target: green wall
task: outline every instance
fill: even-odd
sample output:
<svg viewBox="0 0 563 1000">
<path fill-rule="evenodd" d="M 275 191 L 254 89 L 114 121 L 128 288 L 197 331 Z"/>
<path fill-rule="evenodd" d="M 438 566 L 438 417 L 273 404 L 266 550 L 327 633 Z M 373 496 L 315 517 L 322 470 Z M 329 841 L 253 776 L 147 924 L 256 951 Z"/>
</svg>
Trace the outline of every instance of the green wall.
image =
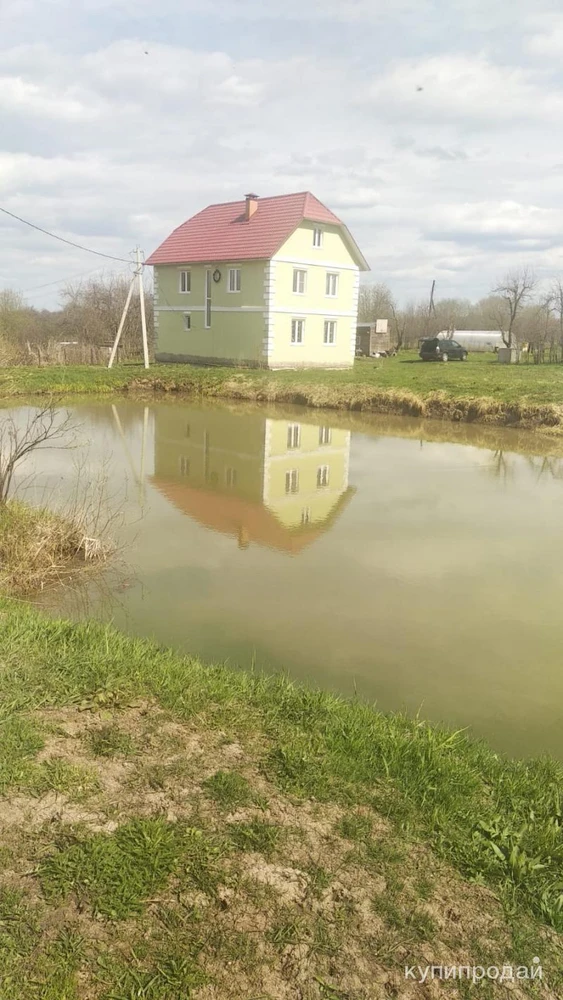
<svg viewBox="0 0 563 1000">
<path fill-rule="evenodd" d="M 210 329 L 205 328 L 205 265 L 167 265 L 155 267 L 155 332 L 157 360 L 203 360 L 259 364 L 263 363 L 263 341 L 265 334 L 264 270 L 265 261 L 253 261 L 211 264 L 212 272 L 217 269 L 221 272 L 221 280 L 211 284 L 212 310 Z M 228 271 L 231 266 L 241 266 L 241 292 L 233 293 L 228 292 Z M 181 270 L 191 270 L 191 293 L 181 293 L 179 289 L 179 274 Z M 185 330 L 184 313 L 190 313 L 191 329 Z"/>
</svg>

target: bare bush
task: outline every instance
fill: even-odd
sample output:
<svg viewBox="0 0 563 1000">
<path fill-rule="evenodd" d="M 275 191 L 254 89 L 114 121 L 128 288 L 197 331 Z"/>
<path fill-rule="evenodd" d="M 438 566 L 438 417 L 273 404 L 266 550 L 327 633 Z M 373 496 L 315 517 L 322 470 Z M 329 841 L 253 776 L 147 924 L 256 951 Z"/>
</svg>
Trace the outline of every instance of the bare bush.
<svg viewBox="0 0 563 1000">
<path fill-rule="evenodd" d="M 55 441 L 61 442 L 68 435 L 71 428 L 71 421 L 68 412 L 61 417 L 54 405 L 50 404 L 29 414 L 26 420 L 21 426 L 12 413 L 0 417 L 0 506 L 5 505 L 13 485 L 14 474 L 18 466 L 32 453 L 39 448 L 52 447 Z"/>
</svg>

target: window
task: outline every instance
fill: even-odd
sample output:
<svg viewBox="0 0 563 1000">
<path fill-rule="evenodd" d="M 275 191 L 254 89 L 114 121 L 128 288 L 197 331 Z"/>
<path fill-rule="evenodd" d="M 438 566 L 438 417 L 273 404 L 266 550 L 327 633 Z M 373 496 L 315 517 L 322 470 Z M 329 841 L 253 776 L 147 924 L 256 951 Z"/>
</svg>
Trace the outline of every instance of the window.
<svg viewBox="0 0 563 1000">
<path fill-rule="evenodd" d="M 304 525 L 310 523 L 311 517 L 311 507 L 306 507 L 302 509 L 301 518 L 301 524 Z"/>
<path fill-rule="evenodd" d="M 187 270 L 183 270 L 179 272 L 179 289 L 180 293 L 186 294 L 191 292 L 191 271 Z"/>
<path fill-rule="evenodd" d="M 327 487 L 329 483 L 329 465 L 323 465 L 318 468 L 317 473 L 317 488 Z"/>
<path fill-rule="evenodd" d="M 304 294 L 306 290 L 306 278 L 307 274 L 306 270 L 294 269 L 293 274 L 293 292 L 297 294 Z"/>
<path fill-rule="evenodd" d="M 190 476 L 190 463 L 189 459 L 184 456 L 181 456 L 179 462 L 180 474 L 183 476 Z"/>
<path fill-rule="evenodd" d="M 319 228 L 314 228 L 313 233 L 313 246 L 317 248 L 322 247 L 323 237 L 323 231 Z"/>
<path fill-rule="evenodd" d="M 191 436 L 191 426 L 188 422 L 188 424 L 186 424 L 186 438 L 190 438 Z"/>
<path fill-rule="evenodd" d="M 191 314 L 189 313 L 185 313 L 184 316 L 184 329 L 188 332 L 191 328 Z"/>
<path fill-rule="evenodd" d="M 227 487 L 231 488 L 236 487 L 237 483 L 237 473 L 236 469 L 231 467 L 227 467 L 225 471 L 225 479 Z"/>
<path fill-rule="evenodd" d="M 301 344 L 303 341 L 303 337 L 305 321 L 302 319 L 293 319 L 291 327 L 291 344 Z"/>
<path fill-rule="evenodd" d="M 286 472 L 285 479 L 285 492 L 288 494 L 293 493 L 297 493 L 299 488 L 299 477 L 298 470 L 293 469 Z"/>
<path fill-rule="evenodd" d="M 326 277 L 326 295 L 331 297 L 335 297 L 338 293 L 338 281 L 339 275 L 336 273 L 327 272 Z"/>
<path fill-rule="evenodd" d="M 335 343 L 336 337 L 336 321 L 332 320 L 328 320 L 324 322 L 324 345 L 331 345 Z"/>
<path fill-rule="evenodd" d="M 212 279 L 211 270 L 207 268 L 205 279 L 205 328 L 208 329 L 211 327 L 211 297 Z"/>
<path fill-rule="evenodd" d="M 229 292 L 241 292 L 241 268 L 230 268 L 229 271 L 228 288 Z"/>
<path fill-rule="evenodd" d="M 300 447 L 300 424 L 288 424 L 287 439 L 287 449 L 295 449 Z"/>
<path fill-rule="evenodd" d="M 319 445 L 330 445 L 331 441 L 332 432 L 330 427 L 324 426 L 319 427 Z"/>
</svg>

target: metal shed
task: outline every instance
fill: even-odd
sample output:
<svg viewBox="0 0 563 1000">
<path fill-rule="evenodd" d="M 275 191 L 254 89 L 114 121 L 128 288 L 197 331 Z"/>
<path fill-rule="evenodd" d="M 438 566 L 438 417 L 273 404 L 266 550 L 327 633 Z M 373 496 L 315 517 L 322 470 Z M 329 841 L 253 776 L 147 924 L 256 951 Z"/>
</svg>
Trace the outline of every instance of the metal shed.
<svg viewBox="0 0 563 1000">
<path fill-rule="evenodd" d="M 452 331 L 444 330 L 437 334 L 439 339 L 452 339 L 456 341 L 470 352 L 493 352 L 504 346 L 504 344 L 501 332 L 497 330 L 456 330 Z"/>
</svg>

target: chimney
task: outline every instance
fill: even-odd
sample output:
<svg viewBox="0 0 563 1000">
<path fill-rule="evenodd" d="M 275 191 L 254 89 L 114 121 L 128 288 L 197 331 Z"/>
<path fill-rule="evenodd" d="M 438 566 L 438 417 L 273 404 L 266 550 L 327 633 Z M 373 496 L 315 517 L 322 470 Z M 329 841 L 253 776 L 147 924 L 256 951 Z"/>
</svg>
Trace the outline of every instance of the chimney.
<svg viewBox="0 0 563 1000">
<path fill-rule="evenodd" d="M 251 193 L 245 195 L 246 202 L 245 209 L 245 220 L 249 221 L 256 211 L 258 206 L 258 195 Z"/>
</svg>

